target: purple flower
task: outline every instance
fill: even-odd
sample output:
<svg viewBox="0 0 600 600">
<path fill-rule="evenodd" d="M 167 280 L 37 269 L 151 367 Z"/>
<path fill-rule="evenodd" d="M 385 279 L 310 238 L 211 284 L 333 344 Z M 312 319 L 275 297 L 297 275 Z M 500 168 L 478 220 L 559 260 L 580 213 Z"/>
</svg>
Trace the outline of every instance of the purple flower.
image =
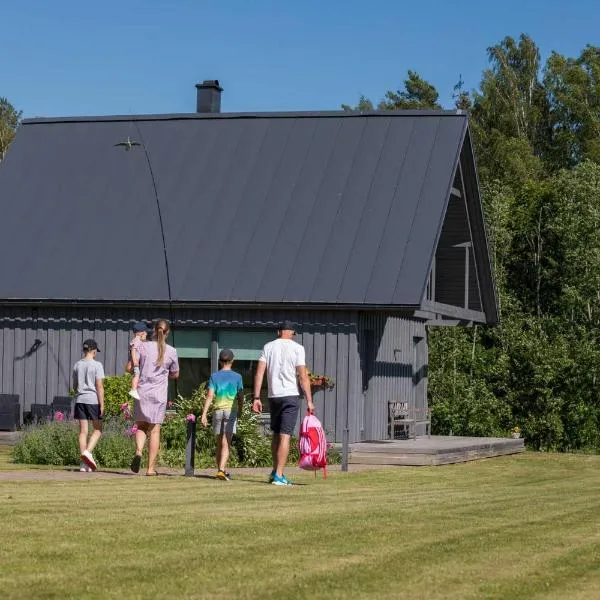
<svg viewBox="0 0 600 600">
<path fill-rule="evenodd" d="M 123 412 L 129 411 L 129 404 L 130 403 L 126 402 L 120 405 L 120 411 Z"/>
<path fill-rule="evenodd" d="M 127 428 L 126 432 L 129 437 L 134 436 L 138 429 L 138 427 L 135 423 L 134 425 L 128 428 Z"/>
<path fill-rule="evenodd" d="M 189 422 L 195 422 L 196 420 L 196 416 L 193 414 L 189 414 L 186 416 L 186 420 Z"/>
<path fill-rule="evenodd" d="M 58 421 L 64 421 L 65 417 L 64 413 L 63 413 L 60 411 L 56 411 L 54 415 L 54 419 Z"/>
</svg>

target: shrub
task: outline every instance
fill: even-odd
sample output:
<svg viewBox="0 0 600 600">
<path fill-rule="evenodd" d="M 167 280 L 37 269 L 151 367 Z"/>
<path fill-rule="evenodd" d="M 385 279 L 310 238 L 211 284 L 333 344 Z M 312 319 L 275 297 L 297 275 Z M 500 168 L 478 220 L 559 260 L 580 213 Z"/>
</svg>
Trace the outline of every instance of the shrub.
<svg viewBox="0 0 600 600">
<path fill-rule="evenodd" d="M 58 465 L 78 465 L 80 461 L 77 430 L 71 423 L 60 420 L 35 426 L 27 427 L 13 451 L 13 462 L 23 464 Z"/>
<path fill-rule="evenodd" d="M 131 387 L 131 382 L 132 376 L 128 374 L 116 376 L 108 376 L 104 378 L 105 401 L 105 416 L 118 416 L 120 413 L 120 408 L 122 404 L 131 402 L 131 397 L 128 393 Z"/>
<path fill-rule="evenodd" d="M 129 403 L 130 375 L 106 378 L 106 416 L 103 426 L 103 434 L 94 451 L 94 455 L 101 468 L 127 468 L 136 449 L 131 431 L 130 408 L 121 411 L 122 405 Z M 58 465 L 78 465 L 80 460 L 78 444 L 78 430 L 73 422 L 55 421 L 32 426 L 25 431 L 14 450 L 13 456 L 15 463 Z M 161 429 L 160 465 L 176 468 L 184 467 L 187 441 L 187 414 L 201 415 L 207 386 L 203 383 L 190 398 L 179 397 L 174 404 L 175 411 L 167 414 Z M 271 438 L 262 434 L 259 425 L 259 416 L 251 411 L 247 403 L 238 421 L 237 432 L 233 439 L 230 460 L 230 466 L 267 467 L 272 465 Z M 198 423 L 196 430 L 195 466 L 199 468 L 213 467 L 215 462 L 216 438 L 210 426 L 204 428 Z M 293 437 L 290 444 L 289 464 L 297 463 L 299 459 L 298 441 Z M 341 456 L 330 447 L 328 454 L 329 464 L 339 463 Z"/>
<path fill-rule="evenodd" d="M 15 463 L 26 464 L 36 464 L 61 466 L 78 465 L 80 461 L 78 438 L 78 428 L 73 422 L 55 421 L 34 426 L 25 430 L 13 451 L 13 459 Z M 134 450 L 134 442 L 126 433 L 123 420 L 118 418 L 108 418 L 103 425 L 103 434 L 94 451 L 94 455 L 99 465 L 106 468 L 123 468 L 129 466 Z"/>
<path fill-rule="evenodd" d="M 101 467 L 108 468 L 128 468 L 135 452 L 135 444 L 133 438 L 126 431 L 127 422 L 122 419 L 117 417 L 109 418 L 104 421 L 103 428 L 103 434 L 94 451 L 94 456 L 97 462 Z"/>
</svg>

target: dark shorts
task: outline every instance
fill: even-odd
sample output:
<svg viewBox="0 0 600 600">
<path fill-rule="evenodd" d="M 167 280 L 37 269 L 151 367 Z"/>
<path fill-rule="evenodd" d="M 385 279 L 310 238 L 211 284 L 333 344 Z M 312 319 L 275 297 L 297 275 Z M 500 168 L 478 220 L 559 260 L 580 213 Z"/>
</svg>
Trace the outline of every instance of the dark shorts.
<svg viewBox="0 0 600 600">
<path fill-rule="evenodd" d="M 100 415 L 100 408 L 98 404 L 92 404 L 76 403 L 74 410 L 74 419 L 79 420 L 86 420 L 97 421 L 103 419 Z"/>
<path fill-rule="evenodd" d="M 287 396 L 285 397 L 269 398 L 270 420 L 270 428 L 274 434 L 282 434 L 293 435 L 297 420 L 300 406 L 300 396 Z"/>
</svg>

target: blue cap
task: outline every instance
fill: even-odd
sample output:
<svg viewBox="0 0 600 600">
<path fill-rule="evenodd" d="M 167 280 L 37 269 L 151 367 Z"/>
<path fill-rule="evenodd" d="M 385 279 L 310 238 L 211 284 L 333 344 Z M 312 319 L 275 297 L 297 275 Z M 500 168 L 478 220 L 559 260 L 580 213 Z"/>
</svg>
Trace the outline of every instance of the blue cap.
<svg viewBox="0 0 600 600">
<path fill-rule="evenodd" d="M 133 332 L 135 333 L 144 332 L 148 333 L 150 331 L 146 324 L 146 323 L 139 321 L 141 322 L 136 322 L 133 326 Z"/>
</svg>

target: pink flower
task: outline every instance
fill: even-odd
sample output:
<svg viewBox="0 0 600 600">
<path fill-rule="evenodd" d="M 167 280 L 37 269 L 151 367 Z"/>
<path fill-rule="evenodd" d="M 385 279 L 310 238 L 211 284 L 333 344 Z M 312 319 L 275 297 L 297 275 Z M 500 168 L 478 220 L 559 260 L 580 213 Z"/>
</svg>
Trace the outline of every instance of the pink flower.
<svg viewBox="0 0 600 600">
<path fill-rule="evenodd" d="M 173 401 L 168 401 L 167 403 L 167 407 L 168 409 L 172 408 L 172 407 L 174 403 Z"/>
<path fill-rule="evenodd" d="M 129 409 L 129 404 L 130 403 L 126 402 L 120 405 L 120 411 L 123 412 L 128 411 Z"/>
<path fill-rule="evenodd" d="M 54 415 L 54 419 L 58 421 L 63 421 L 65 418 L 65 414 L 60 411 L 56 411 Z"/>
<path fill-rule="evenodd" d="M 193 414 L 189 414 L 186 416 L 186 420 L 189 422 L 195 422 L 196 420 L 196 416 Z"/>
<path fill-rule="evenodd" d="M 134 425 L 128 428 L 127 428 L 126 432 L 128 436 L 133 436 L 137 432 L 138 428 L 136 424 L 134 424 Z"/>
</svg>

